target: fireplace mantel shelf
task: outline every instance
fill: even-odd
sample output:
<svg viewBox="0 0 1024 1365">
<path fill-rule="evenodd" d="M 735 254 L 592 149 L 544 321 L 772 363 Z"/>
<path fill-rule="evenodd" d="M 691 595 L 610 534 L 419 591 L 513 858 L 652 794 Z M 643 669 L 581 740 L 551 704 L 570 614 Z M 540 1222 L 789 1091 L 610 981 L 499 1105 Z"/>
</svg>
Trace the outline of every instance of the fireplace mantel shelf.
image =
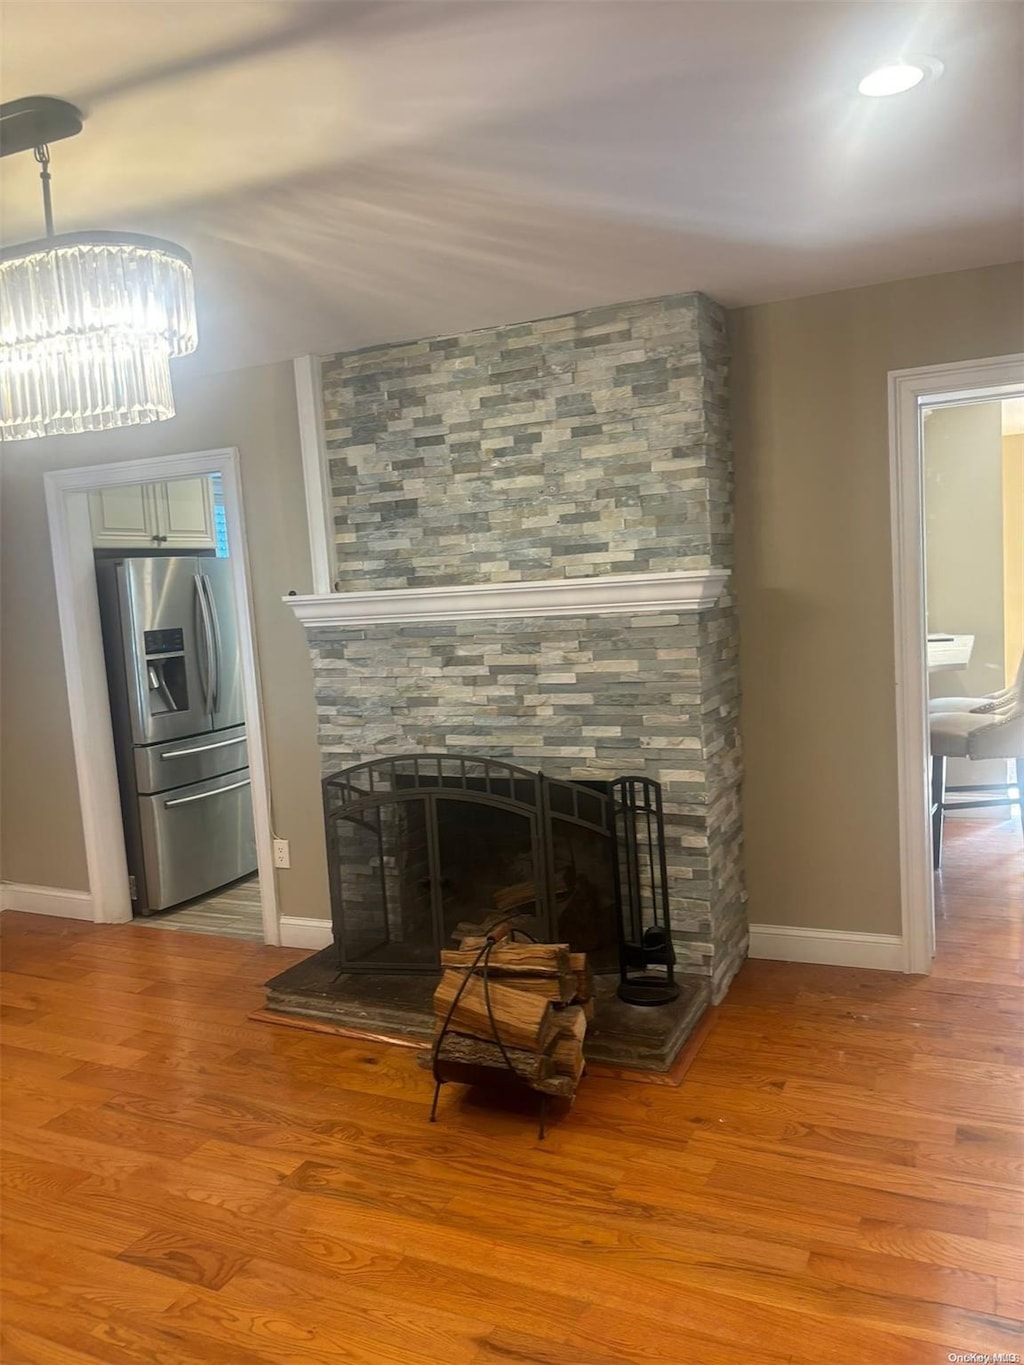
<svg viewBox="0 0 1024 1365">
<path fill-rule="evenodd" d="M 284 597 L 305 627 L 334 626 L 355 628 L 377 624 L 400 624 L 583 615 L 625 615 L 694 612 L 711 607 L 727 583 L 730 573 L 723 569 L 690 569 L 672 571 L 491 584 L 392 589 Z"/>
</svg>

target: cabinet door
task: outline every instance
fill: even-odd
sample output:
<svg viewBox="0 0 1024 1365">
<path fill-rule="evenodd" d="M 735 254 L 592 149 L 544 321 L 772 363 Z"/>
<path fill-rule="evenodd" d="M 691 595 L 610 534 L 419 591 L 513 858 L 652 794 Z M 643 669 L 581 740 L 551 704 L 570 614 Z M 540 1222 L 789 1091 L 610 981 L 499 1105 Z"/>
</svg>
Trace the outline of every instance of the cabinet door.
<svg viewBox="0 0 1024 1365">
<path fill-rule="evenodd" d="M 98 547 L 118 548 L 139 547 L 153 548 L 156 528 L 153 493 L 150 484 L 104 488 L 90 493 L 90 514 L 94 545 Z"/>
<path fill-rule="evenodd" d="M 162 538 L 159 543 L 162 549 L 201 549 L 216 548 L 216 540 L 212 483 L 206 476 L 173 480 L 153 485 L 156 514 L 156 532 Z"/>
</svg>

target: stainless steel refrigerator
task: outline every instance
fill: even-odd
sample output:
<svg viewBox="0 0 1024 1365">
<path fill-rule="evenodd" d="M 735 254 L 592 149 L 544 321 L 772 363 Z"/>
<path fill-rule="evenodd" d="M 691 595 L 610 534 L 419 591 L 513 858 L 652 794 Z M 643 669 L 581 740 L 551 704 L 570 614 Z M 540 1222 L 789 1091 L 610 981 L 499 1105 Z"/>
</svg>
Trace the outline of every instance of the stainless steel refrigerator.
<svg viewBox="0 0 1024 1365">
<path fill-rule="evenodd" d="M 100 609 L 134 911 L 145 915 L 200 896 L 257 869 L 236 617 L 228 562 L 211 557 L 179 556 L 124 557 L 96 560 Z"/>
</svg>

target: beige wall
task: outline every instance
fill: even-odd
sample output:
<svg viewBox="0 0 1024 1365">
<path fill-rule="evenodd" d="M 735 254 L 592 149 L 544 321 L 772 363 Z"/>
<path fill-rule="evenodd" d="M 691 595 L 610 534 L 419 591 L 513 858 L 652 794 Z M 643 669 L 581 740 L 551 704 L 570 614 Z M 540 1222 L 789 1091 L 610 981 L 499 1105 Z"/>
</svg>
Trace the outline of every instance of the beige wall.
<svg viewBox="0 0 1024 1365">
<path fill-rule="evenodd" d="M 1024 652 L 1024 432 L 1003 436 L 1003 493 L 1004 597 L 1004 655 L 1007 684 L 1012 684 Z"/>
<path fill-rule="evenodd" d="M 1003 467 L 1001 402 L 993 402 L 934 409 L 925 415 L 923 445 L 927 627 L 931 633 L 973 634 L 974 640 L 970 662 L 960 670 L 938 672 L 929 679 L 931 695 L 982 695 L 1005 686 L 1004 625 Z"/>
<path fill-rule="evenodd" d="M 974 638 L 970 660 L 964 668 L 930 673 L 929 696 L 983 696 L 1005 686 L 1004 643 L 1004 591 L 1002 405 L 999 401 L 934 409 L 923 416 L 923 453 L 927 627 L 930 633 L 971 634 Z M 1006 763 L 953 759 L 947 767 L 947 782 L 962 785 L 1005 782 Z"/>
<path fill-rule="evenodd" d="M 68 889 L 88 888 L 43 489 L 44 470 L 230 446 L 239 447 L 276 833 L 291 840 L 291 869 L 277 873 L 281 913 L 294 916 L 328 916 L 311 668 L 302 630 L 281 598 L 288 590 L 311 591 L 311 576 L 292 367 L 285 364 L 196 379 L 180 377 L 175 384 L 178 415 L 168 422 L 100 434 L 11 443 L 3 449 L 2 548 L 3 677 L 0 686 L 1 871 L 5 880 Z"/>
<path fill-rule="evenodd" d="M 737 503 L 736 582 L 740 612 L 745 758 L 745 830 L 751 922 L 897 934 L 900 928 L 887 429 L 887 371 L 1024 351 L 1020 266 L 1002 266 L 898 282 L 744 309 L 732 314 Z"/>
</svg>

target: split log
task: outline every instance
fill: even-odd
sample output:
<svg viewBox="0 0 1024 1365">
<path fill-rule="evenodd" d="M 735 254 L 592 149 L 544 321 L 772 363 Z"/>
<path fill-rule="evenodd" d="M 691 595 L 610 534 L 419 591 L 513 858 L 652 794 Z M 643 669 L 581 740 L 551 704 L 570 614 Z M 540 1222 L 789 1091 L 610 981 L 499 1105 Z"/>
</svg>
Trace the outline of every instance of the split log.
<svg viewBox="0 0 1024 1365">
<path fill-rule="evenodd" d="M 584 1068 L 583 1046 L 587 1025 L 587 1021 L 583 1006 L 577 1005 L 558 1009 L 554 1012 L 558 1032 L 555 1039 L 548 1049 L 557 1075 L 571 1077 L 574 1085 L 579 1080 Z"/>
<path fill-rule="evenodd" d="M 555 1074 L 571 1078 L 574 1084 L 578 1082 L 583 1072 L 585 1063 L 581 1044 L 569 1037 L 558 1037 L 550 1050 L 549 1055 L 553 1064 Z"/>
<path fill-rule="evenodd" d="M 491 1011 L 501 1041 L 507 1046 L 517 1047 L 532 1052 L 543 1052 L 557 1030 L 550 1002 L 541 997 L 496 982 L 488 983 Z M 493 1038 L 494 1031 L 488 1011 L 482 977 L 470 975 L 452 1015 L 451 1026 L 459 1031 L 486 1041 Z M 434 1012 L 442 1022 L 445 1018 L 465 979 L 466 973 L 448 969 L 444 973 L 433 997 Z"/>
<path fill-rule="evenodd" d="M 505 985 L 560 1003 L 570 1003 L 577 995 L 577 976 L 570 969 L 570 954 L 567 945 L 523 943 L 514 943 L 506 940 L 493 947 L 487 958 L 487 976 Z M 484 966 L 478 951 L 463 950 L 442 950 L 441 962 L 442 968 L 463 971 L 475 969 L 476 975 L 483 976 Z"/>
<path fill-rule="evenodd" d="M 577 1080 L 570 1076 L 555 1075 L 547 1079 L 531 1083 L 531 1087 L 540 1093 L 566 1099 L 571 1102 L 575 1096 L 577 1085 Z"/>
<path fill-rule="evenodd" d="M 593 999 L 593 975 L 588 965 L 586 953 L 570 953 L 570 970 L 576 975 L 575 995 L 576 999 L 581 1002 Z"/>
<path fill-rule="evenodd" d="M 525 881 L 496 891 L 493 895 L 493 901 L 496 908 L 505 913 L 535 903 L 537 898 L 537 889 L 534 881 Z M 557 875 L 554 880 L 554 888 L 556 896 L 563 896 L 569 893 L 564 876 Z"/>
<path fill-rule="evenodd" d="M 464 1036 L 450 1033 L 445 1036 L 439 1068 L 443 1074 L 443 1079 L 478 1085 L 499 1084 L 508 1073 L 497 1047 Z M 510 1050 L 517 1076 L 536 1092 L 570 1100 L 575 1096 L 577 1081 L 569 1075 L 557 1075 L 549 1072 L 551 1058 Z M 433 1071 L 433 1055 L 422 1051 L 417 1058 L 419 1067 L 428 1071 Z M 538 1075 L 530 1076 L 525 1069 L 527 1057 L 539 1064 Z M 489 1059 L 480 1062 L 487 1054 L 477 1049 L 492 1049 L 498 1060 L 498 1066 Z"/>
<path fill-rule="evenodd" d="M 507 918 L 492 912 L 481 912 L 484 917 L 478 921 L 463 921 L 456 925 L 451 937 L 464 948 L 484 946 L 488 937 L 499 940 L 509 937 L 512 927 Z"/>
<path fill-rule="evenodd" d="M 441 1044 L 440 1058 L 445 1061 L 451 1061 L 491 1068 L 506 1069 L 507 1065 L 500 1049 L 495 1043 L 449 1031 Z M 536 1053 L 506 1046 L 506 1052 L 513 1069 L 520 1078 L 530 1083 L 549 1079 L 555 1074 L 556 1064 L 551 1053 Z M 432 1066 L 432 1054 L 424 1053 L 422 1064 L 427 1067 Z"/>
<path fill-rule="evenodd" d="M 495 892 L 492 898 L 495 906 L 499 911 L 506 912 L 534 903 L 536 899 L 536 886 L 534 882 L 530 881 L 516 884 Z"/>
<path fill-rule="evenodd" d="M 547 1050 L 547 1054 L 553 1060 L 555 1076 L 568 1077 L 574 1088 L 583 1072 L 583 1040 L 587 1032 L 587 1018 L 582 1005 L 570 1005 L 554 1011 L 554 1019 L 558 1030 L 556 1038 Z"/>
<path fill-rule="evenodd" d="M 569 1038 L 582 1046 L 585 1037 L 587 1022 L 583 1005 L 572 1005 L 555 1010 L 554 1015 L 557 1038 Z"/>
<path fill-rule="evenodd" d="M 549 1001 L 558 1006 L 571 1004 L 575 999 L 575 979 L 571 974 L 564 977 L 544 977 L 506 976 L 500 978 L 501 983 L 520 992 L 525 992 Z M 490 974 L 493 980 L 496 975 L 492 972 Z"/>
<path fill-rule="evenodd" d="M 469 951 L 474 957 L 479 950 L 487 945 L 489 941 L 493 941 L 494 935 L 492 934 L 488 937 L 477 934 L 463 937 L 459 940 L 459 949 L 455 950 L 442 950 L 445 951 Z"/>
<path fill-rule="evenodd" d="M 550 976 L 568 974 L 572 969 L 572 958 L 586 956 L 581 954 L 570 954 L 568 945 L 525 942 L 512 942 L 506 940 L 496 944 L 489 955 L 489 970 L 497 974 L 509 975 L 526 974 L 537 976 Z M 442 950 L 440 964 L 444 967 L 468 967 L 473 966 L 479 952 L 464 949 L 460 950 Z"/>
</svg>

